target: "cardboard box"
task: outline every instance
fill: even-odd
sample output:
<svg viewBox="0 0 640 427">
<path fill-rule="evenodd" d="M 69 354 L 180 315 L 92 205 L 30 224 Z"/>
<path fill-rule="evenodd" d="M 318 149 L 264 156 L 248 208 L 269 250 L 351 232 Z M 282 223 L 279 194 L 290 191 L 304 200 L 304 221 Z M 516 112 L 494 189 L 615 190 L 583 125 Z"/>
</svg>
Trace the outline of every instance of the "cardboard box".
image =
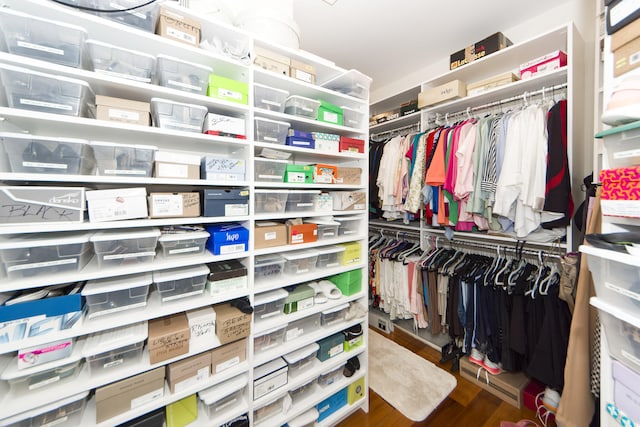
<svg viewBox="0 0 640 427">
<path fill-rule="evenodd" d="M 247 339 L 242 339 L 219 347 L 211 351 L 212 365 L 212 374 L 215 375 L 225 370 L 238 365 L 246 360 L 246 347 Z"/>
<path fill-rule="evenodd" d="M 287 240 L 289 244 L 299 244 L 317 242 L 317 224 L 298 224 L 296 225 L 287 225 Z"/>
<path fill-rule="evenodd" d="M 200 193 L 196 192 L 187 192 L 185 193 L 152 193 L 148 196 L 149 214 L 149 218 L 197 217 L 200 216 Z"/>
<path fill-rule="evenodd" d="M 475 94 L 482 93 L 493 88 L 501 86 L 506 85 L 519 80 L 518 76 L 511 72 L 505 72 L 507 73 L 502 73 L 483 80 L 467 84 L 466 91 L 467 89 L 467 95 L 470 96 Z"/>
<path fill-rule="evenodd" d="M 166 427 L 185 427 L 194 422 L 198 417 L 198 403 L 195 393 L 182 399 L 172 403 L 166 406 Z M 151 425 L 144 427 L 152 427 Z"/>
<path fill-rule="evenodd" d="M 96 416 L 96 423 L 100 423 L 118 415 L 132 410 L 155 400 L 160 399 L 164 396 L 164 390 L 165 368 L 161 367 L 96 389 L 95 394 Z"/>
<path fill-rule="evenodd" d="M 315 84 L 316 75 L 315 71 L 315 67 L 312 65 L 295 59 L 291 59 L 290 70 L 290 75 L 291 77 L 305 82 L 311 84 Z"/>
<path fill-rule="evenodd" d="M 557 50 L 520 65 L 520 78 L 524 80 L 539 74 L 547 73 L 567 65 L 567 56 L 565 52 Z"/>
<path fill-rule="evenodd" d="M 337 179 L 336 183 L 346 185 L 361 185 L 362 168 L 354 167 L 340 167 L 340 165 L 337 169 Z"/>
<path fill-rule="evenodd" d="M 195 387 L 197 384 L 205 382 L 209 377 L 211 370 L 211 356 L 210 352 L 206 352 L 172 363 L 166 366 L 166 376 L 168 384 L 172 393 L 178 393 L 182 392 L 186 389 Z"/>
<path fill-rule="evenodd" d="M 291 60 L 288 56 L 256 46 L 254 48 L 254 65 L 269 71 L 282 75 L 289 76 L 290 72 Z"/>
<path fill-rule="evenodd" d="M 207 242 L 207 249 L 215 255 L 220 255 L 247 251 L 248 247 L 249 231 L 241 225 L 232 223 L 233 224 L 221 224 L 209 226 L 206 227 L 206 231 L 210 232 L 210 237 Z"/>
<path fill-rule="evenodd" d="M 208 264 L 210 272 L 207 282 L 207 288 L 211 296 L 229 291 L 248 288 L 248 277 L 246 268 L 239 260 L 230 260 L 221 262 L 213 263 Z"/>
<path fill-rule="evenodd" d="M 419 110 L 418 106 L 418 102 L 417 98 L 412 100 L 408 101 L 401 104 L 400 108 L 400 112 L 401 116 L 404 116 L 412 114 L 418 111 Z"/>
<path fill-rule="evenodd" d="M 484 369 L 470 362 L 467 356 L 460 359 L 460 375 L 464 378 L 472 382 L 508 403 L 518 408 L 522 408 L 522 391 L 529 382 L 529 378 L 521 372 L 518 373 L 504 372 L 498 375 L 492 375 L 490 374 L 485 376 L 482 371 L 478 377 L 478 370 Z"/>
<path fill-rule="evenodd" d="M 619 49 L 623 46 L 640 36 L 640 19 L 636 19 L 636 20 L 626 26 L 622 28 L 611 36 L 610 40 L 611 48 L 611 52 L 614 52 Z"/>
<path fill-rule="evenodd" d="M 179 313 L 170 316 L 154 319 L 148 321 L 148 348 L 151 365 L 157 363 L 188 353 L 189 349 L 190 329 L 185 313 Z"/>
<path fill-rule="evenodd" d="M 629 71 L 636 69 L 640 64 L 640 37 L 638 37 L 618 49 L 614 53 L 614 76 L 617 77 L 622 75 Z"/>
<path fill-rule="evenodd" d="M 254 369 L 254 389 L 253 398 L 256 400 L 272 392 L 277 389 L 286 385 L 288 381 L 288 365 L 280 356 L 278 358 L 259 366 Z"/>
<path fill-rule="evenodd" d="M 285 224 L 271 221 L 258 221 L 255 223 L 254 234 L 254 249 L 259 249 L 286 245 L 288 241 L 287 227 Z"/>
<path fill-rule="evenodd" d="M 200 32 L 201 27 L 199 22 L 167 8 L 161 6 L 157 29 L 157 34 L 167 38 L 185 43 L 194 46 L 199 46 L 200 40 Z"/>
<path fill-rule="evenodd" d="M 205 118 L 204 125 L 204 133 L 212 135 L 224 136 L 242 139 L 246 139 L 246 133 L 245 120 L 242 118 L 238 118 L 209 112 Z"/>
<path fill-rule="evenodd" d="M 155 165 L 154 170 L 154 177 L 159 178 L 191 179 L 196 180 L 200 179 L 200 172 L 201 156 L 197 155 L 164 151 L 156 151 L 154 161 Z"/>
<path fill-rule="evenodd" d="M 429 106 L 453 99 L 461 98 L 467 95 L 465 83 L 460 80 L 454 80 L 439 86 L 420 92 L 418 100 L 418 104 L 419 108 L 423 108 Z"/>
<path fill-rule="evenodd" d="M 235 307 L 232 306 L 228 303 L 213 306 L 216 313 L 216 334 L 221 344 L 224 344 L 235 341 L 248 336 L 250 332 L 251 324 L 251 315 L 244 313 Z"/>
<path fill-rule="evenodd" d="M 513 44 L 505 35 L 500 32 L 498 32 L 450 55 L 450 71 L 468 63 L 503 49 Z"/>
<path fill-rule="evenodd" d="M 0 191 L 0 216 L 5 224 L 13 223 L 30 224 L 59 222 L 72 223 L 80 223 L 84 221 L 85 205 L 85 187 L 56 187 L 34 186 L 1 186 Z"/>
<path fill-rule="evenodd" d="M 196 352 L 211 348 L 213 342 L 215 342 L 216 336 L 215 332 L 216 314 L 211 306 L 190 310 L 186 312 L 187 320 L 189 324 L 190 331 L 189 350 L 190 353 L 196 353 Z"/>
<path fill-rule="evenodd" d="M 146 188 L 143 187 L 139 188 L 120 188 L 116 189 L 87 191 L 86 196 L 89 219 L 90 222 L 99 222 L 130 219 L 147 218 L 148 214 L 146 197 L 147 195 Z"/>
<path fill-rule="evenodd" d="M 99 95 L 95 95 L 96 107 L 96 115 L 98 120 L 103 120 L 142 125 L 143 126 L 150 126 L 151 122 L 150 111 L 150 105 L 149 103 Z"/>
<path fill-rule="evenodd" d="M 342 211 L 349 210 L 361 210 L 365 209 L 366 205 L 366 193 L 362 191 L 342 191 L 340 192 L 331 192 L 333 199 L 333 206 L 334 210 L 338 210 Z"/>
</svg>

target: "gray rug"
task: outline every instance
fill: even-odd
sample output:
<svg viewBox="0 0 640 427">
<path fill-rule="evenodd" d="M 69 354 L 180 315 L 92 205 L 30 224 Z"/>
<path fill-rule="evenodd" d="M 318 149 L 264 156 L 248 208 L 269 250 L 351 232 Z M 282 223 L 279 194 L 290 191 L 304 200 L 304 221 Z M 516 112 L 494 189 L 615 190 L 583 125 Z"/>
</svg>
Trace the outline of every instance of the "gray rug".
<svg viewBox="0 0 640 427">
<path fill-rule="evenodd" d="M 406 417 L 415 422 L 424 420 L 451 392 L 456 386 L 457 382 L 454 376 L 412 352 L 379 334 L 369 329 L 369 368 L 369 387 Z"/>
</svg>

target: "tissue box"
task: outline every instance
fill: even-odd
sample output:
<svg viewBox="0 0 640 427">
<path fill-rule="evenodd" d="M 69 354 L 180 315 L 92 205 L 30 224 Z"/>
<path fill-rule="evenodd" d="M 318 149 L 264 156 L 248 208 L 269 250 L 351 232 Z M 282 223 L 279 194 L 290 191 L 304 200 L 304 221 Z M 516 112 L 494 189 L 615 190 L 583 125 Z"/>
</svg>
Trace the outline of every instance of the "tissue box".
<svg viewBox="0 0 640 427">
<path fill-rule="evenodd" d="M 245 121 L 243 118 L 239 118 L 222 115 L 209 112 L 205 118 L 204 127 L 204 133 L 212 135 L 224 136 L 242 139 L 246 139 L 246 132 Z"/>
<path fill-rule="evenodd" d="M 215 255 L 222 255 L 240 252 L 244 252 L 248 250 L 248 243 L 249 231 L 245 228 L 238 224 L 217 224 L 219 225 L 207 226 L 206 230 L 210 233 L 210 237 L 207 243 L 207 249 Z"/>
<path fill-rule="evenodd" d="M 118 188 L 120 189 L 99 190 L 87 191 L 86 195 L 89 218 L 90 222 L 99 222 L 130 219 L 145 218 L 148 216 L 146 195 L 147 196 L 146 188 Z"/>
<path fill-rule="evenodd" d="M 216 313 L 216 334 L 221 344 L 225 344 L 231 342 L 236 341 L 249 335 L 251 327 L 251 315 L 245 313 L 227 303 L 214 306 L 214 309 Z"/>
<path fill-rule="evenodd" d="M 149 218 L 155 218 L 196 217 L 200 216 L 200 194 L 197 192 L 191 192 L 187 193 L 152 193 L 148 196 L 149 212 Z"/>
</svg>

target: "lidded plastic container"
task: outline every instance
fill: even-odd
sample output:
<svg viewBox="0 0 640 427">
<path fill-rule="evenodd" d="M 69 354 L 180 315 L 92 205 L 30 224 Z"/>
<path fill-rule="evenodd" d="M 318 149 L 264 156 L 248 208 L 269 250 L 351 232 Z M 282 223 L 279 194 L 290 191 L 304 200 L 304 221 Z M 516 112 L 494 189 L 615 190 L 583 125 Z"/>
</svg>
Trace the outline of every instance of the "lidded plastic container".
<svg viewBox="0 0 640 427">
<path fill-rule="evenodd" d="M 162 249 L 162 253 L 165 258 L 171 258 L 183 255 L 193 255 L 204 254 L 207 240 L 210 235 L 203 227 L 195 226 L 181 226 L 177 227 L 166 227 L 161 229 L 161 235 L 158 240 Z"/>
<path fill-rule="evenodd" d="M 82 295 L 85 297 L 88 308 L 88 318 L 91 318 L 135 308 L 144 307 L 147 303 L 147 297 L 152 281 L 152 277 L 150 273 L 145 273 L 104 278 L 88 281 L 82 291 Z"/>
<path fill-rule="evenodd" d="M 289 195 L 289 190 L 274 190 L 254 189 L 255 201 L 255 213 L 258 214 L 284 213 L 287 206 L 287 202 Z"/>
<path fill-rule="evenodd" d="M 316 249 L 319 254 L 317 259 L 316 268 L 320 269 L 329 268 L 335 268 L 341 266 L 342 257 L 346 247 L 339 245 L 333 245 L 331 246 L 321 247 Z"/>
<path fill-rule="evenodd" d="M 315 271 L 317 259 L 319 255 L 318 251 L 311 249 L 305 249 L 292 252 L 283 253 L 282 255 L 286 261 L 284 269 L 285 274 L 293 275 L 310 273 Z"/>
<path fill-rule="evenodd" d="M 319 349 L 319 345 L 316 343 L 311 343 L 311 344 L 289 353 L 283 356 L 284 360 L 287 362 L 289 369 L 289 374 L 294 377 L 298 374 L 302 373 L 307 368 L 311 367 Z"/>
<path fill-rule="evenodd" d="M 209 75 L 213 72 L 212 68 L 204 65 L 185 61 L 162 54 L 157 56 L 157 74 L 158 84 L 161 86 L 202 95 L 206 95 L 209 79 Z"/>
<path fill-rule="evenodd" d="M 191 104 L 181 103 L 159 98 L 151 98 L 151 109 L 154 126 L 165 129 L 202 133 L 203 126 L 205 117 L 208 111 L 207 107 Z"/>
<path fill-rule="evenodd" d="M 264 255 L 255 256 L 254 275 L 254 279 L 256 283 L 263 283 L 278 278 L 282 276 L 285 262 L 284 258 L 277 254 L 268 254 Z"/>
<path fill-rule="evenodd" d="M 124 144 L 110 142 L 92 141 L 91 145 L 96 161 L 97 175 L 112 176 L 150 177 L 152 172 L 154 155 L 158 148 L 156 146 Z"/>
<path fill-rule="evenodd" d="M 161 301 L 166 302 L 202 294 L 204 290 L 209 272 L 209 268 L 205 265 L 196 265 L 166 270 L 156 271 L 153 272 L 153 280 L 161 297 Z"/>
<path fill-rule="evenodd" d="M 214 386 L 198 392 L 198 395 L 209 418 L 212 419 L 217 415 L 234 406 L 238 406 L 243 399 L 245 388 L 249 382 L 245 375 L 241 375 L 225 381 Z"/>
<path fill-rule="evenodd" d="M 259 142 L 263 142 L 283 145 L 285 144 L 288 131 L 291 125 L 288 122 L 278 121 L 260 117 L 255 117 L 255 140 Z"/>
<path fill-rule="evenodd" d="M 147 325 L 147 321 L 111 329 L 91 334 L 86 340 L 83 347 L 85 357 L 89 367 L 89 371 L 90 375 L 98 375 L 104 372 L 109 372 L 118 368 L 135 364 L 141 359 L 145 340 L 148 334 Z"/>
<path fill-rule="evenodd" d="M 254 158 L 255 172 L 255 180 L 261 182 L 283 182 L 285 170 L 288 163 L 287 160 L 259 158 Z"/>
<path fill-rule="evenodd" d="M 155 228 L 141 229 L 107 230 L 95 233 L 90 239 L 93 243 L 99 266 L 104 267 L 135 264 L 138 263 L 151 262 L 155 258 L 157 241 L 161 234 L 159 229 Z"/>
<path fill-rule="evenodd" d="M 288 91 L 256 83 L 254 83 L 254 105 L 255 107 L 278 112 L 284 112 L 285 102 L 289 95 Z"/>
<path fill-rule="evenodd" d="M 81 425 L 81 419 L 88 399 L 89 391 L 81 393 L 62 399 L 0 421 L 0 427 L 46 427 L 50 426 L 63 427 L 75 427 Z"/>
<path fill-rule="evenodd" d="M 309 118 L 315 120 L 321 103 L 319 101 L 301 96 L 293 95 L 288 97 L 285 103 L 285 113 L 297 116 Z"/>
<path fill-rule="evenodd" d="M 44 388 L 48 388 L 52 386 L 73 381 L 80 372 L 82 365 L 81 355 L 80 351 L 73 351 L 71 355 L 68 357 L 34 366 L 27 369 L 18 369 L 18 362 L 9 364 L 1 374 L 0 379 L 9 383 L 10 392 L 13 393 L 28 396 L 30 392 Z"/>
<path fill-rule="evenodd" d="M 283 313 L 285 300 L 288 295 L 287 291 L 283 289 L 277 289 L 275 290 L 261 293 L 256 295 L 254 299 L 254 320 L 263 319 L 278 315 Z"/>
<path fill-rule="evenodd" d="M 156 60 L 154 56 L 143 52 L 128 49 L 118 46 L 94 40 L 88 40 L 86 44 L 92 70 L 96 72 L 145 83 L 150 83 Z"/>
</svg>

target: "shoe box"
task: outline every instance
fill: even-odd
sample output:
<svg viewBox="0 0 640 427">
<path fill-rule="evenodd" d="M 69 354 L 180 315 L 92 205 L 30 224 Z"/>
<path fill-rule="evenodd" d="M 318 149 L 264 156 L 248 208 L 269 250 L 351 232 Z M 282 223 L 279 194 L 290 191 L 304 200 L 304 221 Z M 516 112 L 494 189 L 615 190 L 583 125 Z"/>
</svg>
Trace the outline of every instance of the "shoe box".
<svg viewBox="0 0 640 427">
<path fill-rule="evenodd" d="M 491 375 L 483 368 L 469 361 L 469 357 L 464 357 L 460 359 L 460 376 L 475 384 L 506 402 L 518 408 L 522 408 L 523 402 L 523 390 L 529 382 L 529 378 L 522 373 L 518 373 L 504 372 L 498 375 Z"/>
</svg>

